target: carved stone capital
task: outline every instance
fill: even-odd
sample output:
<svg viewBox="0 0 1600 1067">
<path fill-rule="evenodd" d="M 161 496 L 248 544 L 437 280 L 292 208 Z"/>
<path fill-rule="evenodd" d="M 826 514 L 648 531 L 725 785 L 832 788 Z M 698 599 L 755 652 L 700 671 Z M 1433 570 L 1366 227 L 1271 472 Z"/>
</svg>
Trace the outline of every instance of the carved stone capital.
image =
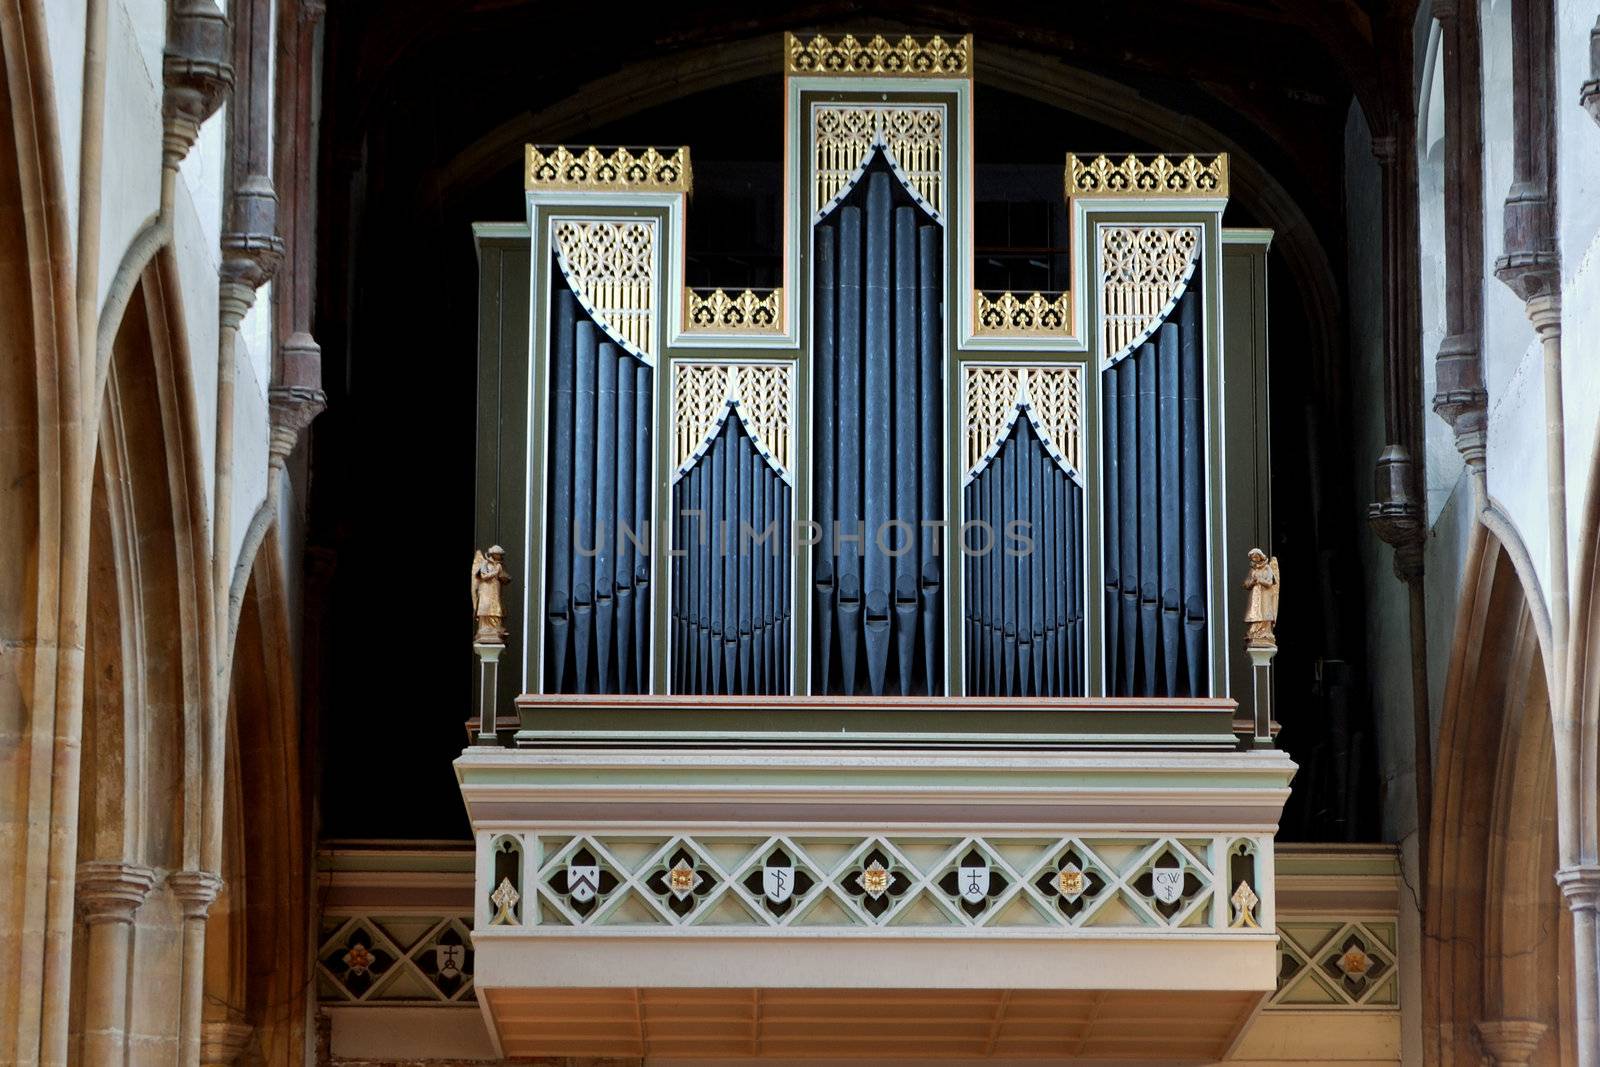
<svg viewBox="0 0 1600 1067">
<path fill-rule="evenodd" d="M 1482 363 L 1477 336 L 1469 334 L 1451 334 L 1442 339 L 1435 361 L 1437 389 L 1432 402 L 1433 410 L 1454 430 L 1456 446 L 1470 466 L 1482 467 L 1485 463 L 1487 396 L 1482 377 Z"/>
<path fill-rule="evenodd" d="M 1397 139 L 1392 135 L 1379 135 L 1371 137 L 1371 150 L 1374 157 L 1383 165 L 1387 166 L 1395 159 L 1397 147 Z"/>
<path fill-rule="evenodd" d="M 1412 495 L 1413 467 L 1408 450 L 1400 444 L 1390 444 L 1380 456 L 1375 467 L 1375 497 L 1368 510 L 1368 521 L 1377 536 L 1395 550 L 1395 568 L 1397 576 L 1408 582 L 1422 574 L 1421 548 L 1425 538 L 1425 524 L 1422 504 Z"/>
<path fill-rule="evenodd" d="M 228 21 L 212 0 L 175 0 L 170 17 L 167 44 L 163 58 L 164 163 L 175 168 L 192 148 L 202 124 L 219 108 L 233 84 L 234 74 L 229 57 Z"/>
<path fill-rule="evenodd" d="M 203 1067 L 228 1067 L 237 1062 L 247 1047 L 254 1032 L 253 1027 L 245 1023 L 226 1020 L 210 1020 L 202 1023 L 201 1032 L 200 1061 Z"/>
<path fill-rule="evenodd" d="M 326 8 L 325 0 L 302 0 L 299 10 L 299 19 L 304 24 L 313 25 L 325 18 Z"/>
<path fill-rule="evenodd" d="M 257 286 L 247 281 L 243 281 L 231 276 L 224 270 L 219 288 L 219 321 L 223 330 L 236 330 L 255 302 Z"/>
<path fill-rule="evenodd" d="M 1600 911 L 1600 864 L 1586 864 L 1558 868 L 1555 878 L 1570 911 Z"/>
<path fill-rule="evenodd" d="M 168 875 L 167 883 L 182 907 L 185 919 L 205 919 L 224 884 L 221 876 L 213 872 L 197 870 L 176 871 Z"/>
<path fill-rule="evenodd" d="M 1528 299 L 1526 305 L 1526 313 L 1541 342 L 1560 338 L 1562 319 L 1562 307 L 1559 289 L 1554 289 Z"/>
<path fill-rule="evenodd" d="M 271 422 L 270 454 L 272 463 L 282 465 L 294 450 L 307 427 L 326 407 L 326 395 L 321 389 L 301 386 L 274 386 L 269 391 Z"/>
<path fill-rule="evenodd" d="M 263 175 L 248 175 L 234 192 L 231 199 L 229 225 L 221 240 L 223 261 L 222 272 L 226 279 L 257 289 L 273 276 L 285 256 L 285 242 L 277 233 L 277 196 L 269 178 Z"/>
<path fill-rule="evenodd" d="M 156 872 L 149 867 L 117 861 L 89 861 L 79 864 L 76 877 L 77 897 L 87 922 L 91 925 L 104 922 L 129 922 L 156 883 Z"/>
<path fill-rule="evenodd" d="M 1530 1020 L 1480 1020 L 1476 1025 L 1479 1041 L 1497 1067 L 1520 1067 L 1530 1062 L 1533 1053 L 1541 1040 L 1546 1029 L 1545 1024 Z"/>
</svg>

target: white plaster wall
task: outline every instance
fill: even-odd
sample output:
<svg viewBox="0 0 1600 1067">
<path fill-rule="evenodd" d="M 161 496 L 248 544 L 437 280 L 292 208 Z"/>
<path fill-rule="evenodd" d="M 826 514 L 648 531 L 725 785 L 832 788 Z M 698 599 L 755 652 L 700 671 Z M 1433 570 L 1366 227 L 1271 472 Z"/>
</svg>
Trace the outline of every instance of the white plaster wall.
<svg viewBox="0 0 1600 1067">
<path fill-rule="evenodd" d="M 159 212 L 162 149 L 161 74 L 159 49 L 152 68 L 146 46 L 150 24 L 163 25 L 166 14 L 161 0 L 112 0 L 108 6 L 105 118 L 101 165 L 102 199 L 97 308 L 101 308 L 132 240 Z"/>
<path fill-rule="evenodd" d="M 1556 5 L 1557 78 L 1556 82 L 1558 215 L 1563 275 L 1563 388 L 1566 429 L 1566 458 L 1569 493 L 1569 547 L 1575 567 L 1584 511 L 1593 487 L 1589 483 L 1595 461 L 1600 410 L 1600 127 L 1577 102 L 1578 87 L 1591 76 L 1589 36 L 1600 16 L 1600 0 L 1566 0 Z"/>
<path fill-rule="evenodd" d="M 218 332 L 218 284 L 215 225 L 208 226 L 199 218 L 188 180 L 180 180 L 175 191 L 173 246 L 180 280 L 185 334 L 188 347 L 203 465 L 206 511 L 210 516 L 214 482 Z"/>
<path fill-rule="evenodd" d="M 266 498 L 269 462 L 268 446 L 270 431 L 265 381 L 256 374 L 251 357 L 242 347 L 234 354 L 237 363 L 234 402 L 233 445 L 234 449 L 231 530 L 231 543 L 229 547 L 230 573 L 239 560 L 240 550 L 255 514 Z"/>
<path fill-rule="evenodd" d="M 255 301 L 241 323 L 239 333 L 239 346 L 241 353 L 247 355 L 249 363 L 258 381 L 270 384 L 272 346 L 273 342 L 273 285 L 269 281 L 257 293 Z"/>
<path fill-rule="evenodd" d="M 1352 468 L 1356 482 L 1354 498 L 1363 509 L 1373 496 L 1372 469 L 1385 444 L 1382 305 L 1381 236 L 1381 174 L 1371 151 L 1371 132 L 1358 106 L 1352 105 L 1345 130 L 1347 245 L 1352 254 L 1347 269 L 1354 422 L 1347 435 L 1356 451 Z M 1367 693 L 1376 728 L 1385 840 L 1399 841 L 1415 828 L 1415 789 L 1411 751 L 1408 610 L 1405 587 L 1393 574 L 1393 551 L 1381 542 L 1362 520 L 1358 534 L 1366 610 Z"/>
<path fill-rule="evenodd" d="M 43 6 L 54 92 L 54 100 L 63 166 L 64 188 L 67 192 L 67 214 L 74 247 L 76 242 L 81 141 L 82 98 L 86 21 L 86 0 L 51 0 Z"/>
</svg>

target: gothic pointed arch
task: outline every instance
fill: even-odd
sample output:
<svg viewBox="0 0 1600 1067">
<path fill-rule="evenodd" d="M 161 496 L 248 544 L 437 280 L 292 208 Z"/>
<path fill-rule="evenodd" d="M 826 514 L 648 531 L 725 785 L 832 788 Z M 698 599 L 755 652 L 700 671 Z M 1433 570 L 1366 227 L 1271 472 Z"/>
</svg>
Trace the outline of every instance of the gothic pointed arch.
<svg viewBox="0 0 1600 1067">
<path fill-rule="evenodd" d="M 224 887 L 208 921 L 205 1011 L 201 1038 L 219 1062 L 237 1058 L 266 1067 L 293 1067 L 303 1061 L 306 1023 L 302 996 L 309 978 L 306 952 L 311 909 L 307 864 L 311 834 L 303 786 L 301 724 L 293 670 L 281 542 L 274 531 L 263 541 L 246 587 L 234 639 L 227 709 L 227 757 L 224 763 L 222 869 Z"/>
<path fill-rule="evenodd" d="M 1561 1046 L 1571 1022 L 1570 985 L 1560 977 L 1571 970 L 1569 920 L 1553 877 L 1558 862 L 1553 737 L 1546 673 L 1531 610 L 1509 556 L 1494 537 L 1479 527 L 1469 551 L 1442 716 L 1426 890 L 1423 970 L 1425 1047 L 1428 1063 L 1472 1062 L 1484 1051 L 1522 1042 L 1532 1049 L 1530 1064 L 1559 1064 L 1574 1051 Z"/>
</svg>

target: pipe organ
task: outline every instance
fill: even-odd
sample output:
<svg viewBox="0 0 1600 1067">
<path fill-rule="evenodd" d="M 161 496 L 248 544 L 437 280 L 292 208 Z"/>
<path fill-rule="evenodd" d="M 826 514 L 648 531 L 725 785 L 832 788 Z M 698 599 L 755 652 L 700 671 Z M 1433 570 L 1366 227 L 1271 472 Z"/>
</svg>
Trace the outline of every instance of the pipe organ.
<svg viewBox="0 0 1600 1067">
<path fill-rule="evenodd" d="M 1269 699 L 1242 743 L 1238 713 L 1271 679 L 1238 639 L 1247 548 L 1266 544 L 1265 234 L 1225 232 L 1226 156 L 1065 156 L 1069 270 L 1055 290 L 997 291 L 976 284 L 971 39 L 817 35 L 785 41 L 783 251 L 777 286 L 742 291 L 713 276 L 688 287 L 689 148 L 528 147 L 525 224 L 480 226 L 479 543 L 505 547 L 504 630 L 478 629 L 477 740 L 455 763 L 475 835 L 472 987 L 499 1057 L 811 1058 L 887 1048 L 911 1062 L 943 1058 L 1219 1061 L 1284 974 L 1320 976 L 1332 963 L 1281 956 L 1271 834 L 1295 767 L 1271 742 Z M 515 707 L 513 730 L 484 709 Z"/>
<path fill-rule="evenodd" d="M 693 180 L 689 148 L 528 147 L 525 288 L 495 321 L 525 320 L 526 366 L 486 381 L 484 418 L 513 429 L 522 454 L 503 454 L 485 542 L 521 540 L 521 671 L 501 671 L 505 694 L 769 697 L 1204 697 L 1230 695 L 1243 657 L 1229 640 L 1228 524 L 1243 515 L 1222 479 L 1229 407 L 1222 390 L 1226 156 L 1067 156 L 1063 182 L 1074 240 L 1069 288 L 1003 293 L 974 286 L 971 43 L 966 39 L 791 38 L 783 117 L 789 143 L 782 285 L 762 290 L 685 286 L 684 221 Z"/>
</svg>

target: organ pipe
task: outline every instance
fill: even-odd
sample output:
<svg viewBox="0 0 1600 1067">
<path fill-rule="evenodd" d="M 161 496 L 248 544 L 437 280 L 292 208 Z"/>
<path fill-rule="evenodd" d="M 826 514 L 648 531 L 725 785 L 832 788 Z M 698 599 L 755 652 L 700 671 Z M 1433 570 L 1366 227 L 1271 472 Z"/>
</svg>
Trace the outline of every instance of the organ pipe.
<svg viewBox="0 0 1600 1067">
<path fill-rule="evenodd" d="M 813 510 L 822 532 L 814 556 L 812 685 L 816 693 L 925 695 L 942 692 L 943 654 L 939 617 L 944 605 L 940 540 L 927 524 L 942 519 L 943 372 L 941 227 L 912 197 L 877 153 L 849 194 L 815 226 L 814 433 L 816 464 Z"/>
<path fill-rule="evenodd" d="M 1208 694 L 1208 644 L 1206 544 L 1201 346 L 1198 275 L 1148 340 L 1102 373 L 1104 398 L 1102 425 L 1106 475 L 1104 543 L 1106 689 L 1111 696 L 1202 696 Z"/>
<path fill-rule="evenodd" d="M 582 693 L 639 693 L 649 686 L 649 599 L 648 526 L 650 504 L 652 369 L 618 345 L 583 311 L 571 290 L 563 285 L 555 289 L 550 348 L 550 435 L 548 481 L 545 655 L 545 681 L 548 691 Z"/>
<path fill-rule="evenodd" d="M 674 636 L 670 672 L 675 692 L 750 695 L 788 693 L 786 651 L 790 642 L 788 484 L 759 449 L 733 403 L 713 436 L 681 473 L 672 488 L 673 542 L 671 631 Z"/>
<path fill-rule="evenodd" d="M 1083 490 L 1076 478 L 1055 459 L 1026 411 L 1020 411 L 989 461 L 971 477 L 964 490 L 965 521 L 970 527 L 964 541 L 969 637 L 966 650 L 966 681 L 968 694 L 1000 696 L 1077 696 L 1086 694 L 1083 583 Z"/>
</svg>

